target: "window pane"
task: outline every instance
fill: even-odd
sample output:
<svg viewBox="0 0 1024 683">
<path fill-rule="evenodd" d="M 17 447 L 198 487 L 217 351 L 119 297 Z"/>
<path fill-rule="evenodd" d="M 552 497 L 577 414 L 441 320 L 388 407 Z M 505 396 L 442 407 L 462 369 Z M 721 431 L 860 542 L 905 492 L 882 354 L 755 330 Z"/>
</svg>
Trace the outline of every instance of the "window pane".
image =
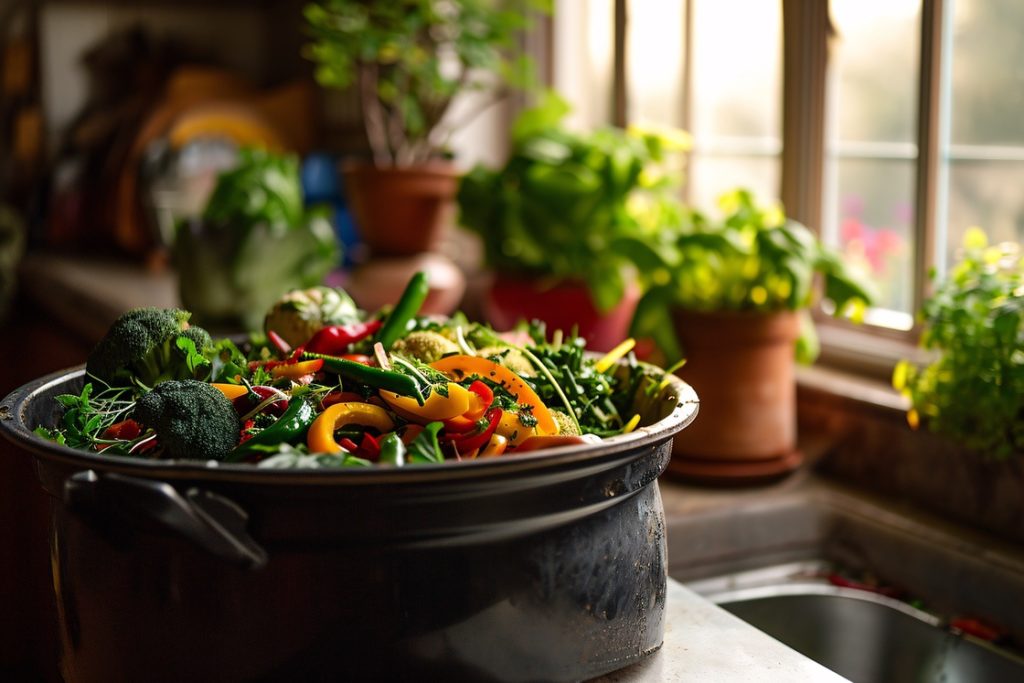
<svg viewBox="0 0 1024 683">
<path fill-rule="evenodd" d="M 951 264 L 955 261 L 965 230 L 974 225 L 984 227 L 991 241 L 1013 241 L 1024 242 L 1024 194 L 1021 190 L 1024 185 L 1024 162 L 991 162 L 955 161 L 950 164 L 948 201 L 949 238 L 946 245 L 945 263 Z"/>
<path fill-rule="evenodd" d="M 721 194 L 732 188 L 743 187 L 752 189 L 759 201 L 766 204 L 778 198 L 780 160 L 774 157 L 736 157 L 726 158 L 705 156 L 700 158 L 699 163 L 692 166 L 687 181 L 690 187 L 690 200 L 693 205 L 714 215 L 718 215 L 717 200 Z"/>
<path fill-rule="evenodd" d="M 920 0 L 830 0 L 830 12 L 837 35 L 832 44 L 829 107 L 830 128 L 826 164 L 826 217 L 823 235 L 826 243 L 837 248 L 871 274 L 878 290 L 877 313 L 868 320 L 907 328 L 913 310 L 914 256 L 914 206 L 917 151 L 917 105 L 919 74 Z M 883 315 L 883 311 L 895 311 L 904 315 Z"/>
<path fill-rule="evenodd" d="M 1024 145 L 1024 43 L 1021 39 L 1021 31 L 1024 26 L 1024 3 L 1019 0 L 957 0 L 954 4 L 953 27 L 953 57 L 951 67 L 951 137 L 954 144 Z"/>
<path fill-rule="evenodd" d="M 830 11 L 837 36 L 833 43 L 832 57 L 835 85 L 833 89 L 835 130 L 838 138 L 847 141 L 911 142 L 916 141 L 916 118 L 918 87 L 920 0 L 831 0 Z"/>
<path fill-rule="evenodd" d="M 781 136 L 781 3 L 767 0 L 693 0 L 693 125 L 693 132 L 699 139 L 713 136 L 766 138 L 777 139 Z"/>
<path fill-rule="evenodd" d="M 915 162 L 899 160 L 847 159 L 837 163 L 839 227 L 836 244 L 849 260 L 860 265 L 871 277 L 879 291 L 878 307 L 908 313 L 912 312 L 913 298 L 913 253 L 910 246 L 913 242 L 914 216 L 912 201 L 915 178 Z"/>
<path fill-rule="evenodd" d="M 685 1 L 665 3 L 661 0 L 631 0 L 628 5 L 627 42 L 627 99 L 629 110 L 626 115 L 631 122 L 643 122 L 683 128 L 685 33 Z"/>
<path fill-rule="evenodd" d="M 614 0 L 556 0 L 553 19 L 554 23 L 553 59 L 554 63 L 554 88 L 572 104 L 574 110 L 569 120 L 570 125 L 583 129 L 589 129 L 610 123 L 613 79 Z"/>
</svg>

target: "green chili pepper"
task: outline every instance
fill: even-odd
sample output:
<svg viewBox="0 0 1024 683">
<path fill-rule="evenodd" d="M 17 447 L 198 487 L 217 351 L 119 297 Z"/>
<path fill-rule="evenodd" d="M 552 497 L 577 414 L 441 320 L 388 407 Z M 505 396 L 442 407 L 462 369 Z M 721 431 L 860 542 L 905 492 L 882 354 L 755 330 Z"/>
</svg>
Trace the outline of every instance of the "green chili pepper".
<svg viewBox="0 0 1024 683">
<path fill-rule="evenodd" d="M 419 311 L 426 299 L 429 292 L 429 286 L 425 272 L 419 271 L 411 278 L 401 296 L 377 334 L 375 341 L 380 342 L 387 351 L 403 334 L 409 322 Z"/>
<path fill-rule="evenodd" d="M 397 372 L 369 366 L 358 362 L 327 355 L 305 352 L 302 358 L 323 359 L 322 370 L 335 373 L 346 378 L 373 388 L 387 390 L 403 396 L 415 397 L 420 405 L 425 401 L 418 382 L 412 376 Z"/>
<path fill-rule="evenodd" d="M 379 441 L 380 450 L 379 461 L 382 464 L 388 464 L 396 466 L 403 466 L 405 462 L 406 447 L 396 432 L 390 432 Z"/>
<path fill-rule="evenodd" d="M 274 447 L 284 443 L 293 443 L 302 439 L 315 419 L 316 411 L 310 403 L 300 399 L 293 399 L 290 403 L 288 408 L 275 422 L 235 448 L 226 459 L 226 462 L 237 462 L 254 453 L 272 451 Z"/>
</svg>

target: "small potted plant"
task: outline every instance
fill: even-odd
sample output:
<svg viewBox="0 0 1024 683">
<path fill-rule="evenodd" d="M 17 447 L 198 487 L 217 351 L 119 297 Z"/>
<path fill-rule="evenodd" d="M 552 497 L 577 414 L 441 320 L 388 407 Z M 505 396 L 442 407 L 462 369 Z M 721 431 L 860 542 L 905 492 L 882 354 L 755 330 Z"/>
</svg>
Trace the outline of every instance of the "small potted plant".
<svg viewBox="0 0 1024 683">
<path fill-rule="evenodd" d="M 679 374 L 695 387 L 701 402 L 700 415 L 686 435 L 675 442 L 671 471 L 696 479 L 722 481 L 754 480 L 785 474 L 801 463 L 796 440 L 795 360 L 812 361 L 818 349 L 809 310 L 815 299 L 814 274 L 822 276 L 824 298 L 831 301 L 836 314 L 858 315 L 871 300 L 870 288 L 803 225 L 787 219 L 779 207 L 759 207 L 750 191 L 740 189 L 724 194 L 719 201 L 724 218 L 714 220 L 691 210 L 680 224 L 662 232 L 658 241 L 634 245 L 637 261 L 652 284 L 638 308 L 634 321 L 634 334 L 653 338 L 669 359 L 686 357 Z"/>
<path fill-rule="evenodd" d="M 521 54 L 519 36 L 528 25 L 529 13 L 548 9 L 548 0 L 409 0 L 399 3 L 358 0 L 320 0 L 304 8 L 313 39 L 307 52 L 317 65 L 316 78 L 321 85 L 343 89 L 357 88 L 367 137 L 373 156 L 373 163 L 349 163 L 344 170 L 345 188 L 362 237 L 376 255 L 410 255 L 430 250 L 445 223 L 458 182 L 458 174 L 446 151 L 451 134 L 515 87 L 529 85 L 533 74 L 528 61 Z M 458 94 L 476 92 L 478 104 L 461 119 L 449 116 Z"/>
<path fill-rule="evenodd" d="M 924 324 L 920 345 L 935 354 L 933 362 L 921 367 L 904 359 L 895 368 L 892 384 L 912 402 L 906 419 L 916 429 L 922 421 L 933 431 L 945 436 L 979 456 L 995 460 L 1006 460 L 1024 452 L 1024 288 L 1024 269 L 1018 244 L 1008 242 L 989 247 L 985 232 L 973 227 L 965 235 L 961 259 L 922 308 L 920 316 Z"/>
<path fill-rule="evenodd" d="M 641 292 L 629 249 L 621 248 L 624 243 L 652 238 L 661 223 L 675 221 L 684 208 L 672 193 L 679 187 L 680 175 L 671 163 L 689 143 L 686 134 L 605 128 L 586 133 L 570 132 L 561 124 L 570 107 L 558 96 L 550 92 L 537 107 L 523 112 L 512 128 L 512 152 L 506 164 L 497 171 L 478 166 L 463 178 L 458 195 L 461 225 L 481 237 L 487 266 L 497 273 L 484 301 L 485 313 L 495 327 L 506 329 L 521 319 L 544 321 L 549 328 L 570 332 L 575 326 L 594 348 L 606 351 L 623 340 Z"/>
<path fill-rule="evenodd" d="M 193 321 L 209 328 L 227 331 L 251 331 L 262 329 L 263 314 L 284 292 L 318 285 L 340 261 L 341 251 L 333 229 L 324 212 L 305 208 L 299 175 L 299 158 L 255 148 L 242 148 L 237 166 L 221 174 L 202 214 L 179 224 L 172 251 L 180 282 L 179 290 L 183 306 L 193 313 Z"/>
</svg>

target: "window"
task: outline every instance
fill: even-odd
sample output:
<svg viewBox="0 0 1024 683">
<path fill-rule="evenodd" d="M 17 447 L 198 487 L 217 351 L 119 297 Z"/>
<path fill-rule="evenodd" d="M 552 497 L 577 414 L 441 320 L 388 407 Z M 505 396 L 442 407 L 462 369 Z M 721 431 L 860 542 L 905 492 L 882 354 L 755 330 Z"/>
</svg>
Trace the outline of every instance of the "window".
<svg viewBox="0 0 1024 683">
<path fill-rule="evenodd" d="M 1024 22 L 1024 3 L 1016 0 L 730 0 L 557 0 L 555 7 L 555 85 L 576 105 L 581 124 L 651 122 L 684 127 L 695 137 L 686 193 L 693 205 L 708 209 L 720 191 L 744 184 L 765 198 L 782 197 L 790 214 L 821 232 L 822 238 L 868 268 L 880 290 L 880 299 L 863 326 L 819 325 L 834 358 L 885 354 L 882 366 L 904 353 L 914 338 L 914 315 L 930 289 L 929 270 L 943 273 L 954 260 L 964 230 L 980 224 L 994 240 L 1024 240 L 1024 67 L 1024 42 L 1017 39 Z"/>
</svg>

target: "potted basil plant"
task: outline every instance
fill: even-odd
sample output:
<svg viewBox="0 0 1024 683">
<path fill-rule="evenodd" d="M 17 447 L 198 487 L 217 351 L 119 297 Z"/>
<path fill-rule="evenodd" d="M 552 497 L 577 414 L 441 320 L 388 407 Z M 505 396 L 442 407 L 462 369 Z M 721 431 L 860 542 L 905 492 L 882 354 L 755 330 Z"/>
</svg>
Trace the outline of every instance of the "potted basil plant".
<svg viewBox="0 0 1024 683">
<path fill-rule="evenodd" d="M 534 80 L 531 65 L 522 53 L 520 38 L 534 13 L 550 11 L 550 0 L 406 0 L 400 3 L 357 0 L 318 0 L 304 9 L 312 39 L 306 54 L 317 64 L 316 77 L 321 86 L 357 91 L 367 138 L 373 157 L 372 163 L 352 162 L 343 169 L 346 191 L 362 238 L 376 255 L 410 255 L 430 250 L 448 218 L 459 175 L 447 152 L 449 137 L 478 113 L 516 88 L 529 87 Z M 458 95 L 475 92 L 479 103 L 460 119 L 450 115 Z"/>
<path fill-rule="evenodd" d="M 809 309 L 816 299 L 815 275 L 823 279 L 822 295 L 831 302 L 836 314 L 858 317 L 872 300 L 871 287 L 802 224 L 786 218 L 780 207 L 760 206 L 750 191 L 741 188 L 724 194 L 719 201 L 722 216 L 713 219 L 693 209 L 676 225 L 661 230 L 656 240 L 629 244 L 630 252 L 651 284 L 634 317 L 633 334 L 654 339 L 670 361 L 686 356 L 679 374 L 695 388 L 701 401 L 700 415 L 686 435 L 676 440 L 670 471 L 690 478 L 713 481 L 758 480 L 782 475 L 794 469 L 803 460 L 796 448 L 795 360 L 810 362 L 816 357 L 817 345 Z"/>
<path fill-rule="evenodd" d="M 503 167 L 493 170 L 478 165 L 463 178 L 457 195 L 461 225 L 481 237 L 486 265 L 497 274 L 485 298 L 485 313 L 492 325 L 504 330 L 521 320 L 542 319 L 548 327 L 569 333 L 574 326 L 593 348 L 607 351 L 625 338 L 642 288 L 629 253 L 620 246 L 623 242 L 653 238 L 661 225 L 678 221 L 684 209 L 674 194 L 682 182 L 678 167 L 690 139 L 683 132 L 627 130 L 609 127 L 581 133 L 568 130 L 562 123 L 570 108 L 563 99 L 549 92 L 538 106 L 523 112 L 512 127 L 512 153 Z"/>
</svg>

